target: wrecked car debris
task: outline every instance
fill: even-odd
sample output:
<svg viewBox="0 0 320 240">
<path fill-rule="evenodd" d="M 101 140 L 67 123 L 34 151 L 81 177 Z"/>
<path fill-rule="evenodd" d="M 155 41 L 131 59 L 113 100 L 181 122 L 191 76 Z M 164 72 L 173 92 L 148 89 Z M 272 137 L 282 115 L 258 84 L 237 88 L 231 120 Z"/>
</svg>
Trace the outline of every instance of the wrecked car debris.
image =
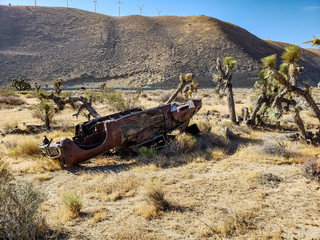
<svg viewBox="0 0 320 240">
<path fill-rule="evenodd" d="M 61 138 L 59 142 L 47 141 L 39 145 L 44 155 L 50 158 L 54 158 L 59 160 L 61 165 L 65 167 L 69 167 L 74 166 L 91 158 L 107 152 L 119 152 L 129 150 L 135 151 L 140 147 L 151 142 L 160 141 L 166 143 L 167 135 L 177 129 L 185 130 L 188 125 L 190 118 L 198 112 L 202 105 L 201 100 L 191 100 L 183 104 L 170 103 L 146 110 L 140 108 L 136 108 L 98 118 L 79 124 L 75 128 L 75 135 L 72 140 L 68 138 Z"/>
</svg>

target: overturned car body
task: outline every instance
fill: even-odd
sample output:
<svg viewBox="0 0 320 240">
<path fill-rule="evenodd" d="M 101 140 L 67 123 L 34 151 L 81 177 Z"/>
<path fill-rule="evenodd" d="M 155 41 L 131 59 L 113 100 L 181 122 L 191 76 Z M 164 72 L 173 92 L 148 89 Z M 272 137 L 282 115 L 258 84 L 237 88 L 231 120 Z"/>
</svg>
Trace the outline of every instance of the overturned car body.
<svg viewBox="0 0 320 240">
<path fill-rule="evenodd" d="M 108 152 L 114 152 L 126 150 L 134 150 L 147 143 L 160 139 L 166 139 L 167 134 L 177 129 L 184 130 L 187 126 L 191 117 L 198 112 L 202 105 L 201 100 L 191 100 L 187 102 L 179 105 L 175 103 L 162 105 L 151 109 L 143 110 L 140 108 L 136 108 L 99 118 L 77 125 L 75 129 L 75 136 L 72 140 L 67 138 L 63 138 L 58 142 L 52 143 L 52 141 L 41 144 L 43 154 L 51 158 L 55 158 L 59 160 L 62 166 L 69 167 L 76 165 L 98 155 Z"/>
</svg>

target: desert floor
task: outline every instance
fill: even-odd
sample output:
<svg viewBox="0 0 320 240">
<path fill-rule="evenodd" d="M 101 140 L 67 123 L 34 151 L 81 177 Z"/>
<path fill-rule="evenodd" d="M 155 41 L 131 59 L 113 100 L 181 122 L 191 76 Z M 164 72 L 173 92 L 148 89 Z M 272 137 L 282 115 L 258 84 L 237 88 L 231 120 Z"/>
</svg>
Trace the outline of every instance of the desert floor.
<svg viewBox="0 0 320 240">
<path fill-rule="evenodd" d="M 0 122 L 0 159 L 5 162 L 17 181 L 22 182 L 32 182 L 47 197 L 39 209 L 49 228 L 54 230 L 53 237 L 71 239 L 320 239 L 320 183 L 303 175 L 303 163 L 311 158 L 317 159 L 320 152 L 320 148 L 303 143 L 290 141 L 284 136 L 296 131 L 292 114 L 286 114 L 281 122 L 282 130 L 252 129 L 246 126 L 232 124 L 221 116 L 228 113 L 226 98 L 219 99 L 212 89 L 200 89 L 192 98 L 202 98 L 203 106 L 197 115 L 193 117 L 192 122 L 198 123 L 200 130 L 206 130 L 206 136 L 210 141 L 210 148 L 197 147 L 194 138 L 181 138 L 186 147 L 177 147 L 171 155 L 159 153 L 152 157 L 138 156 L 99 156 L 72 168 L 63 169 L 53 160 L 42 157 L 40 153 L 27 153 L 22 150 L 26 143 L 40 144 L 44 135 L 57 141 L 62 137 L 73 137 L 72 126 L 87 120 L 84 116 L 72 117 L 76 110 L 68 108 L 55 116 L 53 124 L 56 130 L 31 135 L 5 134 L 8 130 L 17 126 L 22 129 L 31 124 L 43 124 L 40 120 L 34 117 L 32 107 L 40 101 L 36 98 L 22 95 L 26 103 L 18 106 L 1 105 L 0 112 L 1 117 Z M 144 108 L 154 107 L 161 103 L 170 90 L 143 91 L 136 103 Z M 234 89 L 237 114 L 241 116 L 241 107 L 252 105 L 251 98 L 255 93 L 253 89 Z M 79 214 L 73 214 L 61 200 L 64 193 L 71 193 L 81 197 L 82 207 Z M 307 129 L 316 130 L 318 121 L 307 107 L 301 112 Z M 92 104 L 101 115 L 112 113 L 114 109 L 108 104 L 97 101 Z M 235 139 L 227 139 L 220 130 L 227 127 L 239 137 Z M 152 193 L 164 194 L 158 205 L 152 197 Z"/>
</svg>

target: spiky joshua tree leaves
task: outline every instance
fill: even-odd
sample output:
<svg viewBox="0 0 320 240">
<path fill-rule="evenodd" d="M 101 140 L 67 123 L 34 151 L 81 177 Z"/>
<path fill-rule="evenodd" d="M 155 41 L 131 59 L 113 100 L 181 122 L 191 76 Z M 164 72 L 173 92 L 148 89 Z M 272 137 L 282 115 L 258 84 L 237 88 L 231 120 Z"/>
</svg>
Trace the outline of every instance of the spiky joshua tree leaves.
<svg viewBox="0 0 320 240">
<path fill-rule="evenodd" d="M 288 93 L 293 93 L 304 98 L 313 110 L 320 123 L 320 111 L 317 105 L 309 92 L 309 88 L 303 89 L 297 87 L 297 83 L 299 75 L 303 70 L 304 68 L 298 66 L 297 62 L 300 60 L 301 56 L 300 47 L 292 45 L 285 48 L 285 52 L 282 55 L 283 63 L 280 67 L 279 71 L 275 70 L 275 56 L 271 62 L 270 60 L 270 56 L 262 59 L 263 64 L 266 68 L 268 74 L 282 86 L 282 88 L 278 95 L 275 98 L 272 104 L 272 108 L 276 106 L 281 98 Z"/>
<path fill-rule="evenodd" d="M 301 52 L 299 47 L 294 45 L 290 46 L 286 47 L 284 52 L 281 57 L 283 62 L 280 66 L 279 70 L 275 70 L 276 62 L 276 55 L 272 55 L 264 58 L 261 60 L 265 67 L 266 67 L 265 72 L 266 76 L 271 80 L 268 81 L 275 81 L 279 83 L 281 87 L 278 93 L 273 99 L 271 106 L 271 110 L 276 110 L 280 113 L 279 117 L 281 117 L 282 109 L 282 104 L 287 102 L 287 111 L 290 105 L 294 106 L 295 110 L 295 114 L 294 119 L 299 129 L 300 133 L 305 140 L 307 138 L 303 122 L 300 116 L 300 109 L 297 105 L 297 102 L 293 98 L 293 93 L 298 96 L 303 97 L 313 110 L 320 123 L 320 111 L 317 105 L 311 95 L 309 86 L 304 89 L 299 88 L 297 85 L 299 75 L 303 70 L 304 68 L 298 66 L 298 62 L 301 58 Z M 286 95 L 289 98 L 285 98 Z"/>
<path fill-rule="evenodd" d="M 33 117 L 41 119 L 44 122 L 46 130 L 49 131 L 50 131 L 51 127 L 51 122 L 55 114 L 55 110 L 51 101 L 41 101 L 39 104 L 34 107 L 33 112 Z"/>
<path fill-rule="evenodd" d="M 303 42 L 306 44 L 311 43 L 313 48 L 315 46 L 320 46 L 320 39 L 319 39 L 314 36 L 313 38 L 314 39 L 309 41 Z"/>
<path fill-rule="evenodd" d="M 228 107 L 231 121 L 235 123 L 237 122 L 236 117 L 234 100 L 232 86 L 231 79 L 232 81 L 232 71 L 235 66 L 236 62 L 232 57 L 225 57 L 223 61 L 224 65 L 222 66 L 220 59 L 221 58 L 217 58 L 217 64 L 216 68 L 218 72 L 218 74 L 213 76 L 213 80 L 217 82 L 217 93 L 222 88 L 227 91 L 227 95 Z"/>
<path fill-rule="evenodd" d="M 194 76 L 192 73 L 189 73 L 185 74 L 180 74 L 180 82 L 177 89 L 176 90 L 167 101 L 166 104 L 171 103 L 177 96 L 181 91 L 182 94 L 182 92 L 184 93 L 184 97 L 187 98 L 191 96 L 193 92 L 197 92 L 198 87 L 199 87 L 198 83 L 193 80 Z"/>
<path fill-rule="evenodd" d="M 62 85 L 63 79 L 61 78 L 57 78 L 54 83 L 53 86 L 54 84 L 54 89 L 55 93 L 59 96 L 62 90 Z"/>
</svg>

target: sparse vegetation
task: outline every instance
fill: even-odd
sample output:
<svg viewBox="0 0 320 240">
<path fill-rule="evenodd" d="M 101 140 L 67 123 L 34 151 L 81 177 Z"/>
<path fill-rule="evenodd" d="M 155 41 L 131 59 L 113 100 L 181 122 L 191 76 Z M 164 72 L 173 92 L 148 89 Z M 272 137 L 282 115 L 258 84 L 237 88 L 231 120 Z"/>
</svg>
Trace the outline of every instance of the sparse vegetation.
<svg viewBox="0 0 320 240">
<path fill-rule="evenodd" d="M 11 172 L 20 179 L 29 179 L 47 191 L 50 198 L 47 202 L 43 202 L 36 215 L 47 219 L 38 226 L 47 233 L 48 229 L 63 227 L 70 231 L 70 237 L 78 236 L 81 228 L 92 226 L 92 232 L 80 233 L 88 238 L 101 237 L 109 239 L 126 239 L 130 236 L 141 239 L 159 239 L 168 237 L 157 234 L 159 229 L 172 232 L 176 236 L 183 239 L 189 236 L 199 239 L 206 238 L 253 238 L 261 235 L 265 229 L 268 233 L 262 236 L 285 236 L 293 228 L 284 226 L 281 231 L 273 225 L 275 220 L 280 227 L 286 224 L 283 219 L 289 218 L 293 225 L 303 222 L 314 224 L 318 219 L 315 215 L 314 219 L 302 217 L 305 211 L 317 211 L 316 205 L 308 203 L 317 199 L 316 191 L 311 191 L 319 181 L 311 181 L 302 177 L 297 165 L 307 161 L 309 154 L 314 159 L 318 151 L 316 147 L 298 142 L 292 142 L 285 138 L 280 137 L 284 133 L 266 132 L 243 125 L 237 125 L 226 119 L 220 120 L 221 115 L 228 112 L 227 107 L 218 102 L 210 107 L 207 103 L 213 102 L 211 98 L 203 99 L 203 108 L 189 124 L 197 123 L 201 133 L 195 136 L 184 133 L 171 143 L 168 149 L 156 151 L 152 148 L 144 148 L 139 156 L 122 157 L 105 155 L 87 162 L 71 170 L 74 174 L 70 174 L 65 171 L 53 171 L 61 167 L 52 159 L 41 158 L 38 146 L 44 134 L 37 134 L 33 136 L 11 135 L 2 136 L 0 145 L 1 157 Z M 83 204 L 79 213 L 74 213 L 62 200 L 62 196 L 69 193 L 81 198 Z M 61 130 L 45 133 L 47 138 L 56 141 L 63 137 L 72 137 L 74 133 Z M 25 127 L 20 117 L 9 119 L 2 119 L 2 126 Z M 84 120 L 66 117 L 73 109 L 66 108 L 57 118 L 67 119 L 70 126 Z M 247 97 L 242 98 L 243 104 L 247 103 L 250 97 L 245 89 L 234 89 L 235 97 L 245 93 Z M 19 112 L 15 106 L 9 109 L 15 114 L 32 115 L 26 105 Z M 313 171 L 302 170 L 302 174 L 306 176 L 308 171 L 311 179 L 317 179 L 317 168 L 311 163 Z M 304 108 L 300 114 L 306 122 L 312 123 L 314 119 Z M 149 101 L 145 98 L 140 98 L 141 103 L 152 107 L 160 101 L 156 98 Z M 99 110 L 107 113 L 111 111 L 104 108 L 105 104 L 97 97 L 96 105 Z M 225 127 L 240 137 L 229 140 L 225 135 Z M 159 90 L 148 92 L 148 96 L 162 96 L 169 91 Z M 35 98 L 27 99 L 24 94 L 21 98 L 33 105 L 39 101 Z M 305 225 L 304 229 L 299 231 L 310 234 L 311 225 Z M 275 200 L 273 193 L 278 187 L 282 192 Z M 37 119 L 23 119 L 29 124 L 37 123 Z M 295 201 L 288 201 L 295 191 Z M 102 231 L 107 223 L 109 231 Z M 213 90 L 206 90 L 210 97 Z"/>
<path fill-rule="evenodd" d="M 144 146 L 140 148 L 139 151 L 139 156 L 147 158 L 153 158 L 155 157 L 157 153 L 156 149 L 147 147 L 145 146 Z"/>
<path fill-rule="evenodd" d="M 83 205 L 82 201 L 82 197 L 72 192 L 68 192 L 61 195 L 63 196 L 61 197 L 63 202 L 71 212 L 77 216 L 79 215 Z"/>
<path fill-rule="evenodd" d="M 128 91 L 125 95 L 120 92 L 112 88 L 104 87 L 100 90 L 102 91 L 102 96 L 104 97 L 108 104 L 110 104 L 115 110 L 120 111 L 128 110 L 128 109 L 136 107 L 139 105 L 139 94 L 133 91 Z"/>
<path fill-rule="evenodd" d="M 0 96 L 0 104 L 12 105 L 13 106 L 18 106 L 22 105 L 26 103 L 19 95 L 11 95 L 9 96 Z"/>
<path fill-rule="evenodd" d="M 40 205 L 44 200 L 44 195 L 40 192 L 32 185 L 27 183 L 25 184 L 19 183 L 14 181 L 12 176 L 2 161 L 0 161 L 0 233 L 1 239 L 36 239 L 42 236 L 43 232 L 39 231 L 43 222 L 41 215 L 38 211 Z"/>
</svg>

